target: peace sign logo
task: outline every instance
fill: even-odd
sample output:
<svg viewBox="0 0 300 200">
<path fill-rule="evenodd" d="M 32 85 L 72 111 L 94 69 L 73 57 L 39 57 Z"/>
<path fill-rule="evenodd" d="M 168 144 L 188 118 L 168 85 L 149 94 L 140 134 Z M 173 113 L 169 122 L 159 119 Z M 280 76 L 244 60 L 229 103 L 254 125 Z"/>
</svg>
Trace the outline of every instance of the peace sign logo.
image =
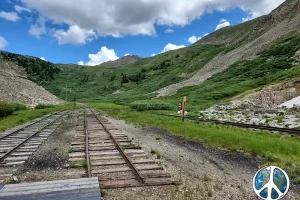
<svg viewBox="0 0 300 200">
<path fill-rule="evenodd" d="M 279 200 L 286 196 L 288 192 L 290 184 L 289 178 L 285 171 L 282 169 L 278 167 L 274 166 L 269 166 L 259 170 L 254 177 L 253 182 L 253 187 L 255 192 L 261 199 L 268 200 Z"/>
</svg>

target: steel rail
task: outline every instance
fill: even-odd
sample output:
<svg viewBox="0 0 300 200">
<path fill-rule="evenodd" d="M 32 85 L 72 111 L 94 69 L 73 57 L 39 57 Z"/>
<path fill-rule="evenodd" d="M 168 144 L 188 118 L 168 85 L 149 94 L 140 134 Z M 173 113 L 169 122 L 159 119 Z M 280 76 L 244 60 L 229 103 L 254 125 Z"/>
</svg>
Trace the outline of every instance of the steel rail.
<svg viewBox="0 0 300 200">
<path fill-rule="evenodd" d="M 127 156 L 122 148 L 111 133 L 108 130 L 101 121 L 94 111 L 89 107 L 88 107 L 92 112 L 95 116 L 99 122 L 103 127 L 105 131 L 110 137 L 113 141 L 117 148 L 128 165 L 130 167 L 137 178 L 137 179 L 140 183 L 144 184 L 145 182 L 141 175 L 137 169 L 134 165 L 130 158 Z"/>
<path fill-rule="evenodd" d="M 23 130 L 37 123 L 42 121 L 43 120 L 48 118 L 56 114 L 57 112 L 53 113 L 50 114 L 50 115 L 46 117 L 42 117 L 42 118 L 36 121 L 31 123 L 24 127 L 18 129 L 6 135 L 0 137 L 0 142 L 3 138 L 4 139 L 8 137 L 11 136 L 11 135 Z"/>
<path fill-rule="evenodd" d="M 89 151 L 89 143 L 88 130 L 87 126 L 86 113 L 84 113 L 84 123 L 85 139 L 85 143 L 86 141 L 85 148 L 86 153 L 87 169 L 87 173 L 88 177 L 91 177 L 91 168 L 90 164 Z"/>
<path fill-rule="evenodd" d="M 49 126 L 58 120 L 62 117 L 67 113 L 69 112 L 65 112 L 65 113 L 61 115 L 61 116 L 54 120 L 50 122 L 42 128 L 34 133 L 34 134 L 31 135 L 27 138 L 11 149 L 2 156 L 0 158 L 0 163 L 5 159 L 12 153 L 21 146 L 29 140 L 37 135 L 42 130 Z M 52 114 L 51 116 L 53 116 Z"/>
<path fill-rule="evenodd" d="M 300 136 L 300 130 L 293 129 L 287 128 L 272 127 L 268 126 L 259 125 L 247 124 L 235 122 L 231 122 L 215 120 L 206 119 L 193 117 L 187 117 L 185 118 L 190 120 L 197 121 L 212 123 L 224 125 L 229 125 L 238 127 L 255 129 L 264 130 L 275 131 L 283 133 L 287 133 L 291 135 L 298 136 Z M 157 115 L 164 116 L 165 116 L 177 118 L 181 118 L 180 116 L 164 114 L 159 114 Z"/>
</svg>

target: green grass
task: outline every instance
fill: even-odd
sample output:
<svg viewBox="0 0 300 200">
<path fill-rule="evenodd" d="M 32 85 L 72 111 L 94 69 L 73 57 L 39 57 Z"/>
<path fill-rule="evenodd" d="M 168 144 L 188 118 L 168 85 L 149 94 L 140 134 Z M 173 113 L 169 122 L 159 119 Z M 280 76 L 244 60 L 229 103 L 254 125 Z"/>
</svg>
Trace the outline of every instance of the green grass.
<svg viewBox="0 0 300 200">
<path fill-rule="evenodd" d="M 37 118 L 42 117 L 42 116 L 52 112 L 65 110 L 69 109 L 73 109 L 73 104 L 71 103 L 67 103 L 69 104 L 63 104 L 55 105 L 54 108 L 40 109 L 30 109 L 17 111 L 15 112 L 11 115 L 6 117 L 0 118 L 0 131 L 3 131 L 9 128 L 11 128 L 28 122 L 32 120 Z"/>
<path fill-rule="evenodd" d="M 132 108 L 139 111 L 150 110 L 176 110 L 176 106 L 172 104 L 161 101 L 153 100 L 146 100 L 142 101 L 136 101 L 130 104 L 131 108 Z"/>
<path fill-rule="evenodd" d="M 237 128 L 227 126 L 217 125 L 206 123 L 196 123 L 186 120 L 183 124 L 180 119 L 176 119 L 163 116 L 159 116 L 154 113 L 149 111 L 139 112 L 131 109 L 125 106 L 117 106 L 112 104 L 94 103 L 90 105 L 101 111 L 107 113 L 115 118 L 122 119 L 140 126 L 152 126 L 159 127 L 177 136 L 180 136 L 186 139 L 196 141 L 200 141 L 211 147 L 218 148 L 220 147 L 235 151 L 240 151 L 244 153 L 248 153 L 255 156 L 259 155 L 264 157 L 273 162 L 283 163 L 284 165 L 289 164 L 300 164 L 300 138 L 277 134 L 270 134 L 269 132 L 244 130 Z"/>
</svg>

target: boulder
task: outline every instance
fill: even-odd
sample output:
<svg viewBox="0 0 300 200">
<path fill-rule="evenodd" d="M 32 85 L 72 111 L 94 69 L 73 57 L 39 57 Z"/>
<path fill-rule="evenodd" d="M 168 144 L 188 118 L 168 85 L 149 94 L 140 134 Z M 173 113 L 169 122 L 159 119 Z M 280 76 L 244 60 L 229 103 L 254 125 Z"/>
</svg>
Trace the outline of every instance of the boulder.
<svg viewBox="0 0 300 200">
<path fill-rule="evenodd" d="M 272 127 L 282 128 L 284 127 L 280 126 L 273 121 L 269 121 L 271 122 L 268 122 L 268 125 Z"/>
<path fill-rule="evenodd" d="M 250 124 L 252 124 L 259 125 L 260 121 L 261 120 L 257 118 L 253 118 L 250 120 Z"/>
</svg>

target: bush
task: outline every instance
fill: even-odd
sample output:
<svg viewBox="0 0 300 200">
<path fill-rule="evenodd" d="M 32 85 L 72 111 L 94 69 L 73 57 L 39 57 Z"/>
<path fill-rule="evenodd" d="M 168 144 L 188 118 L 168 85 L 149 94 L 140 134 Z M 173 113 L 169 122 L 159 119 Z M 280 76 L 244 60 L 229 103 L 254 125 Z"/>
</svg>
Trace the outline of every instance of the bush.
<svg viewBox="0 0 300 200">
<path fill-rule="evenodd" d="M 146 100 L 144 101 L 136 101 L 132 103 L 131 103 L 130 107 L 134 109 L 139 111 L 150 110 L 176 110 L 176 106 L 172 104 L 160 101 L 156 101 Z"/>
<path fill-rule="evenodd" d="M 41 109 L 54 108 L 54 105 L 50 104 L 39 104 L 34 108 L 37 109 Z"/>
<path fill-rule="evenodd" d="M 15 105 L 14 103 L 15 111 L 23 110 L 26 110 L 27 108 L 25 105 L 16 103 Z"/>
<path fill-rule="evenodd" d="M 0 101 L 0 117 L 4 117 L 12 114 L 13 112 L 21 110 L 25 110 L 26 108 L 26 106 L 21 104 L 10 103 L 2 101 Z"/>
</svg>

